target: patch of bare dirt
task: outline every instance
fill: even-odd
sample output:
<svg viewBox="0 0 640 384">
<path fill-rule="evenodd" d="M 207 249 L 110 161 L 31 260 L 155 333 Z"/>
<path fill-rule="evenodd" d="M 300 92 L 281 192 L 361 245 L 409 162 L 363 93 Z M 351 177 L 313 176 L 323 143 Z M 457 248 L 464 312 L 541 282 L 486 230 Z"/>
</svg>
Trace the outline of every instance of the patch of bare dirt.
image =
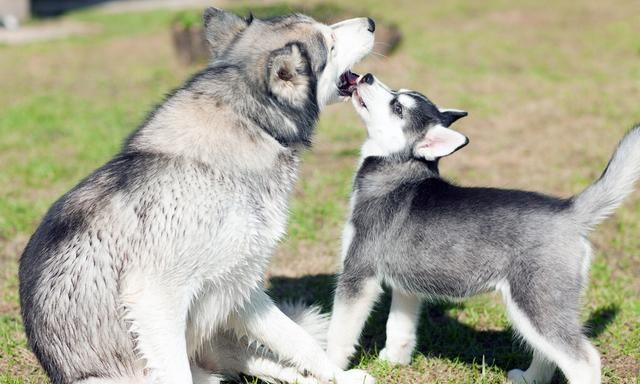
<svg viewBox="0 0 640 384">
<path fill-rule="evenodd" d="M 76 35 L 83 35 L 99 33 L 100 29 L 97 25 L 69 20 L 53 21 L 40 23 L 36 25 L 26 25 L 16 29 L 0 29 L 0 43 L 11 45 L 25 44 L 35 42 L 45 41 L 63 38 Z"/>
<path fill-rule="evenodd" d="M 640 377 L 640 361 L 632 356 L 618 354 L 614 349 L 609 348 L 602 350 L 601 360 L 602 366 L 616 373 L 615 375 L 623 379 L 622 383 L 635 384 Z"/>
</svg>

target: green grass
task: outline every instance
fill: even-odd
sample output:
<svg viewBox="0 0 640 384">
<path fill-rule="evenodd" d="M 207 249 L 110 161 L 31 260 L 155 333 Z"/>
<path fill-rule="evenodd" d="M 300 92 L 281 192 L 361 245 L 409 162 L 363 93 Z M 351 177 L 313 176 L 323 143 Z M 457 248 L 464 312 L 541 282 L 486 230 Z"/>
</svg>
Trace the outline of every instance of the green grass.
<svg viewBox="0 0 640 384">
<path fill-rule="evenodd" d="M 355 5 L 355 12 L 399 25 L 405 37 L 396 53 L 387 58 L 373 57 L 356 69 L 373 71 L 392 86 L 422 90 L 441 106 L 467 109 L 471 114 L 457 126 L 472 140 L 467 148 L 442 162 L 442 172 L 459 183 L 502 186 L 540 190 L 567 196 L 580 191 L 600 174 L 617 140 L 631 124 L 640 120 L 640 53 L 638 17 L 640 6 L 635 0 L 617 0 L 615 6 L 593 0 L 579 2 L 526 0 L 515 3 L 508 0 L 427 2 L 365 0 Z M 162 11 L 109 14 L 88 10 L 68 15 L 65 19 L 92 24 L 98 32 L 45 43 L 0 47 L 0 305 L 0 383 L 44 383 L 42 374 L 27 347 L 20 319 L 17 290 L 17 258 L 50 203 L 111 156 L 154 104 L 197 69 L 180 67 L 172 52 L 168 30 L 175 18 L 198 24 L 198 13 Z M 272 262 L 269 287 L 276 298 L 316 301 L 329 310 L 341 228 L 348 202 L 353 170 L 364 131 L 348 104 L 328 108 L 320 121 L 313 150 L 307 154 L 292 203 L 288 236 Z M 434 303 L 425 307 L 419 334 L 419 348 L 410 367 L 391 367 L 374 358 L 384 343 L 384 326 L 390 298 L 384 297 L 367 323 L 356 365 L 369 370 L 383 383 L 504 383 L 506 369 L 526 367 L 530 355 L 515 340 L 499 298 L 486 294 L 458 304 Z M 584 307 L 584 319 L 603 358 L 603 383 L 640 383 L 640 194 L 634 193 L 613 218 L 599 228 L 593 237 L 596 250 Z M 242 6 L 238 10 L 241 14 L 271 15 L 295 9 L 296 5 L 276 5 L 268 8 Z M 326 17 L 343 5 L 335 3 L 329 6 L 308 6 Z M 554 383 L 564 382 L 558 374 Z"/>
</svg>

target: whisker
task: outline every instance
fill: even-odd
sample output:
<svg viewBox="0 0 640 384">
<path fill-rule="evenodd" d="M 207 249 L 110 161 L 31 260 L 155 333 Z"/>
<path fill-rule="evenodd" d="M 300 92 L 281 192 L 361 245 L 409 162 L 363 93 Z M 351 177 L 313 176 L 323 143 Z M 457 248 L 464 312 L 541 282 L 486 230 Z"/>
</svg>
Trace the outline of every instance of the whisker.
<svg viewBox="0 0 640 384">
<path fill-rule="evenodd" d="M 387 58 L 389 57 L 385 55 L 378 52 L 372 51 L 371 54 L 382 58 Z"/>
<path fill-rule="evenodd" d="M 382 57 L 379 55 L 370 55 L 369 58 L 369 60 L 374 60 L 374 61 L 382 63 L 384 59 L 384 57 Z"/>
</svg>

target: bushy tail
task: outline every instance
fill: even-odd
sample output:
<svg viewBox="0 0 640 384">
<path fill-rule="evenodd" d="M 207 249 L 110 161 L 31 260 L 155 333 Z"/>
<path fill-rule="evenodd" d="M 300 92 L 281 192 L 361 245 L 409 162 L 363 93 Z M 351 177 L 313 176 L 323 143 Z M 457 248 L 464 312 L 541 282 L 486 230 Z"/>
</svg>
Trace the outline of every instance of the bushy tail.
<svg viewBox="0 0 640 384">
<path fill-rule="evenodd" d="M 318 384 L 317 380 L 302 374 L 300 369 L 290 362 L 281 358 L 258 340 L 250 339 L 249 336 L 231 331 L 225 331 L 217 334 L 213 341 L 214 353 L 206 360 L 198 361 L 206 370 L 194 368 L 194 383 L 219 383 L 221 376 L 210 375 L 209 371 L 213 371 L 235 382 L 240 380 L 241 374 L 257 377 L 267 383 L 295 382 L 301 384 Z M 326 345 L 326 336 L 329 325 L 329 315 L 322 313 L 320 307 L 306 305 L 301 302 L 287 302 L 277 304 L 281 311 L 313 337 L 324 349 Z M 200 380 L 196 382 L 196 376 Z M 211 381 L 206 381 L 207 377 Z"/>
<path fill-rule="evenodd" d="M 245 374 L 257 377 L 263 381 L 269 383 L 282 383 L 287 382 L 303 384 L 317 384 L 319 381 L 312 377 L 303 375 L 300 369 L 289 362 L 279 359 L 277 355 L 270 351 L 265 347 L 254 355 L 247 359 L 245 366 Z M 289 302 L 277 304 L 281 311 L 301 327 L 315 339 L 323 348 L 326 348 L 326 336 L 329 325 L 329 315 L 322 313 L 320 307 L 316 306 L 308 306 L 300 302 L 293 303 Z"/>
<path fill-rule="evenodd" d="M 624 198 L 632 192 L 634 183 L 640 176 L 640 124 L 631 129 L 620 142 L 601 177 L 581 193 L 574 197 L 574 208 L 576 217 L 585 227 L 587 231 L 603 221 L 614 212 L 616 208 L 620 206 Z"/>
<path fill-rule="evenodd" d="M 289 302 L 277 303 L 284 314 L 285 314 L 300 326 L 308 333 L 324 348 L 326 348 L 327 335 L 330 319 L 328 314 L 323 313 L 320 307 L 314 305 L 308 306 L 301 302 L 297 302 L 293 303 Z"/>
</svg>

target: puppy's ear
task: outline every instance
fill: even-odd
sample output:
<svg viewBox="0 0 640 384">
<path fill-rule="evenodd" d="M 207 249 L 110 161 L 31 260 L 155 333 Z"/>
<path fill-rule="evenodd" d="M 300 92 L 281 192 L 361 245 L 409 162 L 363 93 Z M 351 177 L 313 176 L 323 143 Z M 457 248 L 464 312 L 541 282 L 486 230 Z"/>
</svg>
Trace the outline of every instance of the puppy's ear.
<svg viewBox="0 0 640 384">
<path fill-rule="evenodd" d="M 309 87 L 309 70 L 306 56 L 297 44 L 290 44 L 271 53 L 267 67 L 267 79 L 269 90 L 280 100 L 296 106 L 301 106 L 308 97 Z"/>
<path fill-rule="evenodd" d="M 440 109 L 440 119 L 444 127 L 448 127 L 452 124 L 459 119 L 468 115 L 466 111 L 454 109 Z"/>
<path fill-rule="evenodd" d="M 415 153 L 419 156 L 431 161 L 451 154 L 468 144 L 469 141 L 467 137 L 460 133 L 442 125 L 436 125 L 429 128 L 422 140 L 417 143 L 415 149 Z"/>
<path fill-rule="evenodd" d="M 243 32 L 252 22 L 254 16 L 250 16 L 248 19 L 244 19 L 230 12 L 211 7 L 205 10 L 203 17 L 204 32 L 212 54 L 212 58 L 219 56 L 223 51 L 227 49 L 236 36 Z"/>
</svg>

